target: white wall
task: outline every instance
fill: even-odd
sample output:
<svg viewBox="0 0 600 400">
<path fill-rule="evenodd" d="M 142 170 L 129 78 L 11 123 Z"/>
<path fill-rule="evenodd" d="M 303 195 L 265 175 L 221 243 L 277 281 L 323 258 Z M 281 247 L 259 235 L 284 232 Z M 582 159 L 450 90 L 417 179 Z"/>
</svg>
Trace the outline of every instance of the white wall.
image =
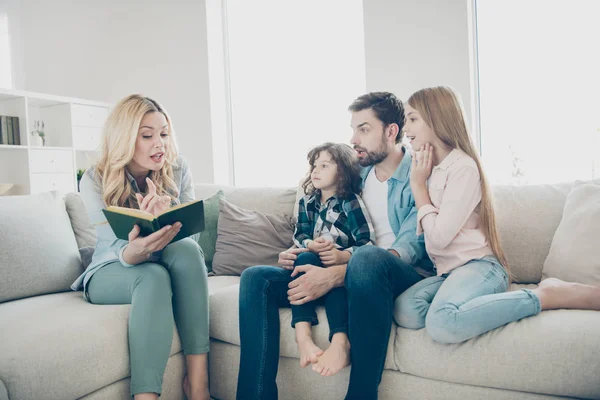
<svg viewBox="0 0 600 400">
<path fill-rule="evenodd" d="M 101 1 L 83 0 L 0 0 L 0 8 L 7 10 L 13 51 L 13 82 L 16 89 L 105 101 L 113 103 L 132 92 L 142 93 L 159 101 L 169 112 L 173 120 L 181 152 L 186 156 L 191 166 L 195 182 L 213 182 L 213 167 L 210 113 L 205 1 L 174 0 L 169 2 L 157 0 L 105 0 Z"/>
<path fill-rule="evenodd" d="M 471 79 L 469 51 L 469 25 L 470 17 L 468 11 L 469 0 L 404 0 L 400 1 L 378 0 L 364 0 L 366 75 L 367 91 L 392 91 L 403 100 L 407 100 L 412 93 L 420 88 L 441 85 L 452 86 L 461 96 L 470 122 L 472 117 L 471 100 Z"/>
<path fill-rule="evenodd" d="M 211 129 L 205 1 L 174 0 L 169 3 L 156 0 L 105 0 L 101 2 L 88 0 L 0 0 L 0 8 L 8 11 L 12 42 L 13 81 L 14 88 L 114 102 L 131 92 L 141 92 L 162 102 L 173 118 L 182 152 L 188 156 L 196 182 L 213 182 L 213 147 Z M 472 116 L 471 95 L 472 88 L 469 55 L 469 0 L 364 0 L 366 75 L 367 91 L 389 90 L 406 100 L 411 93 L 423 87 L 443 84 L 452 86 L 460 93 L 470 121 Z"/>
</svg>

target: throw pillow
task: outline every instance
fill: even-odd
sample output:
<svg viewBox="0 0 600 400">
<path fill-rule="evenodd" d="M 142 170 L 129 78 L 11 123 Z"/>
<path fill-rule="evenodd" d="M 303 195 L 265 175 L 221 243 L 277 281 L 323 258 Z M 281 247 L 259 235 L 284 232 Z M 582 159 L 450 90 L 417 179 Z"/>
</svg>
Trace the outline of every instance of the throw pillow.
<svg viewBox="0 0 600 400">
<path fill-rule="evenodd" d="M 600 248 L 597 241 L 600 236 L 600 181 L 593 181 L 581 182 L 577 181 L 573 186 L 566 200 L 562 219 L 554 235 L 548 256 L 543 267 L 542 278 L 553 277 L 568 281 L 600 286 Z"/>
<path fill-rule="evenodd" d="M 95 247 L 97 241 L 95 229 L 91 224 L 88 214 L 82 199 L 78 193 L 67 193 L 64 198 L 67 212 L 71 221 L 76 240 L 79 248 Z"/>
<path fill-rule="evenodd" d="M 81 260 L 76 240 L 62 195 L 54 191 L 30 195 L 0 197 L 0 302 L 38 295 L 68 291 L 73 281 L 82 273 Z"/>
<path fill-rule="evenodd" d="M 206 266 L 209 272 L 211 272 L 213 259 L 216 247 L 219 212 L 219 201 L 224 198 L 224 194 L 222 190 L 220 190 L 210 197 L 204 200 L 205 225 L 205 229 L 199 236 L 198 242 L 204 253 Z"/>
<path fill-rule="evenodd" d="M 289 248 L 293 245 L 293 232 L 292 218 L 287 214 L 265 214 L 260 212 L 247 210 L 221 199 L 218 226 L 218 234 L 216 244 L 216 251 L 212 262 L 213 272 L 217 275 L 241 275 L 244 269 L 256 265 L 277 265 L 278 257 L 280 252 Z"/>
</svg>

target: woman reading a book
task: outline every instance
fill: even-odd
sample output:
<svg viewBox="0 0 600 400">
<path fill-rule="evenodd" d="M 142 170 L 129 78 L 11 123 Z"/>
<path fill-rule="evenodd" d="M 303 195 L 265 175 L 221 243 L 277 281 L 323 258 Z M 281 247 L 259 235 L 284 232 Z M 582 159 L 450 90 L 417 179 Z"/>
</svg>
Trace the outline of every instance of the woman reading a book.
<svg viewBox="0 0 600 400">
<path fill-rule="evenodd" d="M 128 207 L 159 215 L 173 206 L 195 200 L 192 178 L 186 161 L 178 154 L 170 118 L 164 109 L 153 99 L 131 94 L 115 106 L 104 127 L 102 155 L 98 163 L 86 171 L 81 181 L 81 195 L 97 233 L 98 240 L 91 263 L 71 287 L 75 290 L 83 289 L 85 299 L 94 304 L 131 304 L 128 327 L 129 352 L 131 369 L 131 394 L 137 399 L 157 399 L 161 392 L 163 375 L 170 352 L 174 323 L 178 328 L 187 365 L 187 374 L 183 382 L 183 389 L 188 399 L 209 399 L 207 361 L 209 348 L 207 275 L 203 253 L 196 241 L 189 237 L 171 243 L 182 227 L 179 221 L 142 238 L 137 224 L 130 232 L 127 240 L 117 239 L 102 210 L 110 206 Z"/>
</svg>

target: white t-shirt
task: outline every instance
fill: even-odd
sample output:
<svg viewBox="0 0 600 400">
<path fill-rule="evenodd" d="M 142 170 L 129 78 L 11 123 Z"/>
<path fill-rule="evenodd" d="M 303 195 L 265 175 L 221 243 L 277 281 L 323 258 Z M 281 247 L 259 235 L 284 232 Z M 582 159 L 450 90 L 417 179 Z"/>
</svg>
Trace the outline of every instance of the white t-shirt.
<svg viewBox="0 0 600 400">
<path fill-rule="evenodd" d="M 370 215 L 375 231 L 375 242 L 377 246 L 386 249 L 390 248 L 394 241 L 395 237 L 388 218 L 388 181 L 380 182 L 376 176 L 374 166 L 370 171 L 365 182 L 362 194 L 362 198 Z"/>
</svg>

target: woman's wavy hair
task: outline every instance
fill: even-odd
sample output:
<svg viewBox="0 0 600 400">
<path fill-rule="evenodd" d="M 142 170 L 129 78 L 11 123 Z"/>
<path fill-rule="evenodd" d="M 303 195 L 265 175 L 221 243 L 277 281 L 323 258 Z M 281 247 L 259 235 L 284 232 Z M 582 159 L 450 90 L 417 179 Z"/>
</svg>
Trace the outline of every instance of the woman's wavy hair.
<svg viewBox="0 0 600 400">
<path fill-rule="evenodd" d="M 165 156 L 165 163 L 159 171 L 150 171 L 149 177 L 156 186 L 158 195 L 169 195 L 174 203 L 178 203 L 178 189 L 173 177 L 173 166 L 176 161 L 178 152 L 171 120 L 166 111 L 159 103 L 152 99 L 138 94 L 132 94 L 121 100 L 114 108 L 110 114 L 104 126 L 102 148 L 102 153 L 96 165 L 96 173 L 102 184 L 102 198 L 106 206 L 120 206 L 132 208 L 139 208 L 134 191 L 126 175 L 125 169 L 132 160 L 135 152 L 136 142 L 141 121 L 146 114 L 154 112 L 160 112 L 165 116 L 168 126 L 169 133 Z"/>
<path fill-rule="evenodd" d="M 315 167 L 315 163 L 321 152 L 325 151 L 329 153 L 333 162 L 337 165 L 337 177 L 336 196 L 343 198 L 347 197 L 352 193 L 357 194 L 361 194 L 361 184 L 360 167 L 356 153 L 350 146 L 343 144 L 328 142 L 316 147 L 310 150 L 307 157 L 310 167 L 309 171 L 302 185 L 305 194 L 311 195 L 320 191 L 314 187 L 311 180 L 311 174 Z"/>
</svg>

